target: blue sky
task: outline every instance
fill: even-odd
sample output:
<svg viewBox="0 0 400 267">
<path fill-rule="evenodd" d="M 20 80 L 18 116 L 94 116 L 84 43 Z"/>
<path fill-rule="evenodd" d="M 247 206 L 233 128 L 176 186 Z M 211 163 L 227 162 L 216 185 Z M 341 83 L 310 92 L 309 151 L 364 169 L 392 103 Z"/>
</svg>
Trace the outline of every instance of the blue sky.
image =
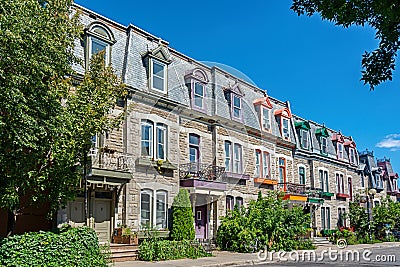
<svg viewBox="0 0 400 267">
<path fill-rule="evenodd" d="M 209 1 L 124 1 L 120 0 L 100 1 L 76 0 L 77 3 L 124 25 L 131 23 L 168 41 L 173 48 L 197 60 L 222 63 L 236 69 L 246 75 L 259 87 L 266 90 L 270 96 L 285 101 L 289 99 L 293 113 L 307 119 L 326 124 L 326 126 L 352 136 L 357 144 L 358 150 L 372 149 L 377 158 L 389 157 L 396 172 L 400 172 L 400 133 L 397 107 L 400 96 L 400 74 L 396 71 L 392 82 L 386 82 L 372 91 L 360 81 L 361 75 L 361 57 L 364 51 L 370 51 L 376 48 L 378 43 L 374 38 L 374 31 L 367 27 L 354 27 L 344 29 L 326 21 L 322 21 L 319 16 L 308 17 L 304 16 L 298 17 L 290 8 L 291 0 L 267 1 Z"/>
</svg>

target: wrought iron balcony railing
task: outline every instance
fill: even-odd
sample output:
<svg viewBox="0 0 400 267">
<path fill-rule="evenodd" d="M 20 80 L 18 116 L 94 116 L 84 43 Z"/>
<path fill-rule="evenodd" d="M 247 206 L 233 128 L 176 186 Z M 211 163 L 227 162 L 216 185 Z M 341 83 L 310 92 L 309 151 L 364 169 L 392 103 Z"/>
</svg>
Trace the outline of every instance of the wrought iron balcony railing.
<svg viewBox="0 0 400 267">
<path fill-rule="evenodd" d="M 96 168 L 112 170 L 123 171 L 130 171 L 133 169 L 134 163 L 133 157 L 130 155 L 110 150 L 108 151 L 103 151 L 100 149 L 92 149 L 90 154 L 92 161 L 92 167 Z"/>
<path fill-rule="evenodd" d="M 300 195 L 304 195 L 306 194 L 305 191 L 306 186 L 302 184 L 288 183 L 278 183 L 278 188 L 282 191 L 287 193 Z"/>
<path fill-rule="evenodd" d="M 192 163 L 181 164 L 179 168 L 180 178 L 181 179 L 189 179 L 194 178 L 202 180 L 206 180 L 211 181 L 220 180 L 221 176 L 223 175 L 225 171 L 225 167 L 223 167 L 194 162 L 190 162 Z"/>
</svg>

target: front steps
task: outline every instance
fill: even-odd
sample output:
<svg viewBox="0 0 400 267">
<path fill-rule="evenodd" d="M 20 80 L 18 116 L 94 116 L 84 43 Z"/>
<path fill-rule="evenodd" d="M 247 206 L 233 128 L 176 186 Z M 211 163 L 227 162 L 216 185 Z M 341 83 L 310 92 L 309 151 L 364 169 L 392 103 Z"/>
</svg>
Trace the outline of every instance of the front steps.
<svg viewBox="0 0 400 267">
<path fill-rule="evenodd" d="M 331 242 L 330 242 L 328 237 L 314 237 L 313 239 L 312 237 L 313 244 L 316 246 L 327 246 L 331 245 Z"/>
<path fill-rule="evenodd" d="M 121 244 L 117 244 L 111 243 L 110 246 L 111 254 L 110 258 L 112 262 L 116 262 L 133 261 L 138 259 L 138 252 L 139 250 L 138 245 Z"/>
</svg>

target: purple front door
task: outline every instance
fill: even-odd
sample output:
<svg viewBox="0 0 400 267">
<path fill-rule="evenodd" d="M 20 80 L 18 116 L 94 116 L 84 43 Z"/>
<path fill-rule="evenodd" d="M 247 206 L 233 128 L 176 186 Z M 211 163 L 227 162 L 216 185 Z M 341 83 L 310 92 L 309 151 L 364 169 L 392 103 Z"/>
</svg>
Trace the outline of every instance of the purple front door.
<svg viewBox="0 0 400 267">
<path fill-rule="evenodd" d="M 196 206 L 195 209 L 195 230 L 196 238 L 207 238 L 207 206 L 205 205 L 201 206 Z"/>
</svg>

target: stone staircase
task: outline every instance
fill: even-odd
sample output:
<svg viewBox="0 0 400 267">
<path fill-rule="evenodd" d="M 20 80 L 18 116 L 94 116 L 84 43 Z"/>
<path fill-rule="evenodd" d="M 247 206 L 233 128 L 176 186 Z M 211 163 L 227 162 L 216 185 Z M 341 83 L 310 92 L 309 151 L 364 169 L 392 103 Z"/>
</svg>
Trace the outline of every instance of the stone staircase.
<svg viewBox="0 0 400 267">
<path fill-rule="evenodd" d="M 331 245 L 331 242 L 330 242 L 328 237 L 315 237 L 311 240 L 313 240 L 313 244 L 316 246 L 327 246 Z"/>
<path fill-rule="evenodd" d="M 138 245 L 121 244 L 117 244 L 111 243 L 110 245 L 111 255 L 110 257 L 112 262 L 116 262 L 133 261 L 138 259 Z"/>
</svg>

